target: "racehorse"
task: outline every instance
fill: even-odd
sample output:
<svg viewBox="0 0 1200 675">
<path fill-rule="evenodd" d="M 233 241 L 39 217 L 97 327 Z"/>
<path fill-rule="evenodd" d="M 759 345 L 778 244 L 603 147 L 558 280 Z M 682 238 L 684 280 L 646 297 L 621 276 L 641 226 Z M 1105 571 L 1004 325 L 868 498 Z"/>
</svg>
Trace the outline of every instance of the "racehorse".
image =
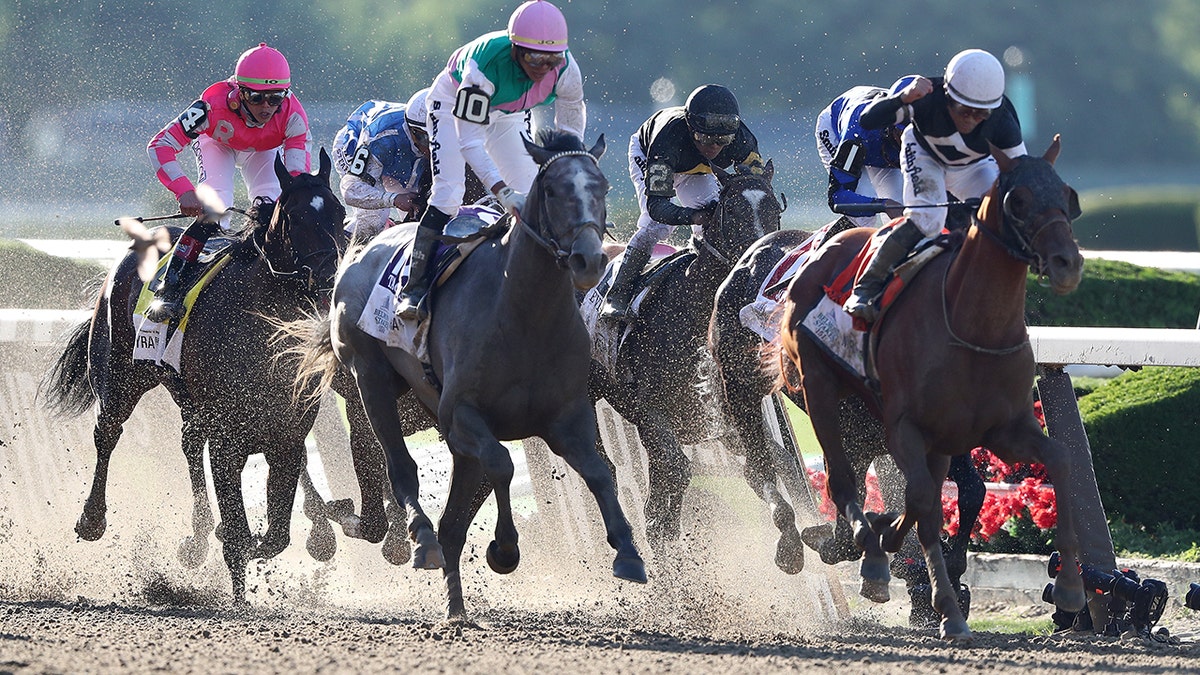
<svg viewBox="0 0 1200 675">
<path fill-rule="evenodd" d="M 707 337 L 715 293 L 740 256 L 757 239 L 780 228 L 781 204 L 772 190 L 773 162 L 769 161 L 759 175 L 743 167 L 732 173 L 713 168 L 720 186 L 716 211 L 703 223 L 701 236 L 684 256 L 665 263 L 665 270 L 652 270 L 654 290 L 639 303 L 636 322 L 630 327 L 615 359 L 608 366 L 594 359 L 590 381 L 592 400 L 605 399 L 622 417 L 636 426 L 647 455 L 649 487 L 645 508 L 648 541 L 656 548 L 679 538 L 682 501 L 690 479 L 689 461 L 680 446 L 708 440 L 711 429 L 705 424 L 711 404 L 699 395 L 696 384 L 707 356 Z M 802 545 L 794 521 L 794 513 L 775 487 L 774 463 L 759 457 L 748 457 L 745 476 L 753 491 L 768 504 L 781 534 L 775 561 L 788 573 L 798 573 L 803 563 Z M 626 332 L 625 324 L 600 319 L 593 331 Z"/>
<path fill-rule="evenodd" d="M 433 295 L 434 308 L 428 325 L 427 364 L 402 349 L 387 346 L 356 326 L 373 288 L 405 238 L 403 227 L 387 230 L 361 249 L 346 256 L 334 288 L 330 321 L 311 338 L 313 371 L 328 375 L 339 361 L 354 374 L 370 423 L 385 451 L 396 503 L 406 507 L 415 568 L 443 568 L 449 619 L 466 620 L 459 564 L 469 526 L 489 492 L 495 492 L 498 514 L 495 533 L 485 555 L 491 569 L 502 574 L 512 572 L 519 563 L 518 535 L 511 515 L 510 486 L 515 466 L 501 441 L 539 436 L 583 478 L 600 506 L 610 545 L 616 550 L 614 577 L 645 583 L 645 569 L 617 498 L 610 470 L 595 449 L 597 426 L 587 390 L 589 342 L 574 293 L 595 286 L 603 270 L 602 236 L 605 228 L 607 182 L 597 162 L 604 149 L 603 137 L 589 150 L 572 134 L 547 130 L 538 137 L 542 144 L 525 143 L 539 170 L 517 222 L 501 237 L 482 242 Z M 404 444 L 395 401 L 410 389 L 433 414 L 454 458 L 449 495 L 436 534 L 419 501 L 417 468 Z"/>
<path fill-rule="evenodd" d="M 751 315 L 743 321 L 744 308 L 761 301 L 758 294 L 766 285 L 771 296 L 784 290 L 789 277 L 775 268 L 783 261 L 785 267 L 806 250 L 813 250 L 854 223 L 839 219 L 813 232 L 791 228 L 767 234 L 749 247 L 717 290 L 709 333 L 709 347 L 715 367 L 723 413 L 736 432 L 730 441 L 738 443 L 747 461 L 747 475 L 754 471 L 760 481 L 768 482 L 778 474 L 794 501 L 807 490 L 805 469 L 792 449 L 778 445 L 766 428 L 761 400 L 777 391 L 778 361 L 769 358 L 770 344 L 777 334 L 780 306 L 760 319 L 762 326 L 749 327 L 757 317 Z M 842 401 L 838 412 L 843 443 L 858 483 L 858 497 L 865 500 L 865 476 L 873 461 L 887 509 L 902 507 L 904 482 L 892 461 L 878 461 L 888 456 L 883 429 L 860 398 L 853 396 Z M 847 520 L 837 517 L 832 529 L 826 524 L 804 529 L 800 535 L 807 545 L 818 551 L 822 562 L 830 565 L 860 558 L 862 553 L 855 545 Z M 956 587 L 966 568 L 967 542 L 975 519 L 967 515 L 960 524 L 960 535 L 950 539 L 947 554 L 949 576 Z M 900 566 L 908 574 L 914 608 L 912 615 L 922 621 L 936 614 L 923 592 L 914 594 L 917 588 L 928 589 L 928 576 Z M 803 411 L 804 399 L 795 392 L 782 391 Z M 790 552 L 781 545 L 777 549 L 777 563 L 783 569 L 784 553 Z M 910 541 L 904 549 L 915 554 L 916 544 Z M 800 557 L 794 563 L 801 567 L 804 558 Z"/>
<path fill-rule="evenodd" d="M 290 515 L 299 476 L 307 461 L 304 440 L 316 414 L 316 407 L 295 408 L 291 396 L 294 374 L 273 359 L 283 348 L 271 342 L 277 323 L 299 319 L 330 288 L 345 237 L 342 231 L 344 208 L 329 187 L 330 159 L 322 149 L 318 174 L 289 175 L 278 157 L 274 166 L 282 190 L 273 212 L 252 208 L 247 227 L 230 248 L 230 260 L 197 298 L 186 325 L 177 372 L 168 367 L 133 358 L 136 328 L 133 316 L 142 285 L 136 273 L 138 258 L 132 251 L 114 269 L 98 299 L 92 317 L 79 324 L 43 385 L 50 407 L 64 413 L 80 413 L 100 401 L 94 433 L 97 461 L 92 487 L 75 530 L 86 541 L 98 540 L 106 529 L 106 487 L 109 462 L 125 422 L 144 393 L 162 384 L 182 410 L 184 451 L 193 487 L 193 536 L 182 543 L 179 556 L 188 564 L 200 564 L 212 524 L 201 457 L 207 441 L 222 527 L 223 555 L 231 574 L 234 602 L 245 603 L 245 568 L 251 558 L 271 558 L 289 544 Z M 268 530 L 260 539 L 252 538 L 242 500 L 241 473 L 249 454 L 262 452 L 268 464 L 267 495 Z M 361 472 L 366 537 L 378 542 L 387 531 L 382 483 L 371 484 L 380 474 L 365 467 Z M 306 511 L 318 505 L 306 499 Z"/>
<path fill-rule="evenodd" d="M 974 219 L 959 250 L 935 257 L 905 288 L 872 328 L 871 342 L 878 386 L 878 395 L 855 374 L 832 359 L 800 325 L 842 270 L 856 257 L 874 231 L 860 228 L 842 233 L 820 249 L 794 279 L 788 291 L 780 332 L 784 381 L 800 389 L 825 457 L 830 495 L 839 510 L 852 524 L 856 541 L 865 553 L 861 569 L 865 584 L 885 584 L 889 577 L 885 551 L 897 551 L 905 534 L 915 525 L 933 583 L 934 607 L 942 614 L 942 638 L 968 638 L 971 634 L 953 593 L 939 541 L 943 518 L 939 491 L 951 457 L 985 445 L 1005 462 L 1042 462 L 1055 485 L 1068 486 L 1072 466 L 1068 448 L 1043 434 L 1033 412 L 1032 391 L 1035 363 L 1025 324 L 1026 275 L 1031 267 L 1058 295 L 1072 292 L 1081 281 L 1083 260 L 1072 234 L 1071 220 L 1079 214 L 1078 196 L 1052 169 L 1061 147 L 1057 136 L 1043 157 L 1010 158 L 993 148 L 1000 175 Z M 838 429 L 837 401 L 853 392 L 869 402 L 885 426 L 888 450 L 907 481 L 904 512 L 868 519 L 856 499 L 855 482 Z M 1080 541 L 1074 525 L 1077 512 L 1103 507 L 1062 489 L 1058 494 L 1059 517 L 1055 545 L 1064 560 L 1079 560 Z M 1078 567 L 1067 564 L 1054 585 L 1053 600 L 1058 607 L 1071 613 L 1082 609 L 1086 599 Z"/>
</svg>

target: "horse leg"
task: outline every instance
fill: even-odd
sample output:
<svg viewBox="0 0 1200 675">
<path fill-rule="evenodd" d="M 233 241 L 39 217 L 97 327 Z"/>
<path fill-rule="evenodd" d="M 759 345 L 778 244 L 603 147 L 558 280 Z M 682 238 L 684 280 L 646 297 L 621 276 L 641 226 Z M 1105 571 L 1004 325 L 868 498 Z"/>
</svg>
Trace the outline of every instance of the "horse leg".
<svg viewBox="0 0 1200 675">
<path fill-rule="evenodd" d="M 1060 485 L 1069 485 L 1073 468 L 1069 451 L 1060 443 L 1044 435 L 1031 418 L 1027 426 L 987 439 L 987 447 L 1004 462 L 1037 462 L 1043 464 L 1052 484 L 1056 486 L 1056 503 L 1058 514 L 1054 544 L 1064 562 L 1054 582 L 1052 592 L 1054 603 L 1061 610 L 1073 613 L 1081 611 L 1088 602 L 1078 566 L 1069 562 L 1079 560 L 1080 550 L 1075 524 L 1075 511 L 1078 506 L 1069 489 L 1058 490 Z M 1094 618 L 1106 618 L 1107 608 L 1099 608 L 1092 612 Z"/>
<path fill-rule="evenodd" d="M 334 389 L 343 396 L 349 428 L 351 457 L 360 492 L 361 506 L 361 515 L 353 536 L 375 543 L 381 541 L 390 531 L 390 521 L 385 509 L 385 501 L 389 496 L 385 455 L 381 446 L 371 430 L 371 424 L 366 414 L 359 391 L 348 377 L 340 376 L 347 381 L 343 383 L 335 376 Z M 409 556 L 406 552 L 403 562 L 407 562 Z M 346 523 L 342 523 L 345 532 Z"/>
<path fill-rule="evenodd" d="M 331 516 L 325 501 L 317 489 L 308 470 L 306 461 L 303 469 L 299 474 L 299 483 L 303 493 L 303 511 L 313 525 L 306 543 L 306 549 L 312 558 L 320 562 L 326 562 L 331 559 L 336 552 L 337 543 L 333 530 L 329 522 Z"/>
<path fill-rule="evenodd" d="M 818 349 L 802 339 L 802 361 L 806 367 L 800 372 L 805 405 L 817 439 L 823 450 L 827 472 L 827 490 L 839 513 L 848 521 L 856 544 L 864 553 L 860 567 L 861 584 L 860 595 L 874 602 L 887 602 L 890 598 L 888 587 L 890 576 L 887 557 L 880 547 L 879 541 L 858 500 L 858 490 L 855 471 L 842 443 L 839 409 L 840 405 L 835 375 L 825 367 L 816 365 L 823 356 L 812 351 Z"/>
<path fill-rule="evenodd" d="M 939 489 L 937 501 L 932 507 L 918 515 L 917 534 L 923 550 L 932 583 L 933 606 L 942 616 L 940 635 L 943 639 L 969 639 L 972 635 L 958 603 L 958 595 L 948 573 L 941 543 L 941 534 L 943 523 Z"/>
<path fill-rule="evenodd" d="M 645 515 L 647 526 L 647 539 L 656 552 L 661 552 L 664 545 L 678 540 L 680 536 L 682 502 L 691 477 L 690 462 L 680 447 L 674 433 L 661 415 L 652 412 L 637 423 L 640 440 L 646 449 L 649 482 L 645 508 Z"/>
<path fill-rule="evenodd" d="M 124 422 L 129 419 L 142 394 L 154 385 L 149 386 L 139 391 L 123 378 L 121 382 L 112 382 L 105 396 L 100 398 L 100 406 L 93 432 L 93 436 L 97 457 L 92 484 L 82 512 L 75 526 L 75 531 L 80 538 L 87 541 L 95 541 L 102 537 L 107 527 L 106 516 L 107 509 L 106 490 L 110 462 L 113 451 L 122 434 Z M 119 377 L 111 368 L 108 373 L 109 378 Z"/>
<path fill-rule="evenodd" d="M 762 398 L 760 389 L 748 386 L 746 379 L 725 381 L 727 409 L 737 431 L 746 461 L 744 476 L 749 486 L 767 505 L 774 525 L 780 534 L 776 547 L 775 564 L 787 574 L 798 574 L 804 567 L 804 546 L 795 522 L 795 513 L 792 507 L 784 498 L 777 486 L 777 476 L 782 472 L 776 463 L 774 453 L 768 446 L 774 442 L 765 434 L 765 420 L 762 414 Z"/>
<path fill-rule="evenodd" d="M 486 555 L 489 566 L 498 574 L 508 574 L 515 570 L 520 560 L 517 531 L 512 517 L 510 491 L 514 467 L 508 451 L 495 437 L 486 421 L 476 408 L 469 405 L 457 405 L 449 417 L 450 423 L 446 437 L 447 443 L 455 454 L 456 468 L 461 455 L 476 460 L 495 493 L 497 510 L 497 520 L 493 542 L 489 544 Z"/>
<path fill-rule="evenodd" d="M 618 500 L 611 467 L 598 452 L 594 452 L 596 427 L 594 408 L 590 403 L 585 403 L 569 414 L 549 431 L 544 439 L 553 452 L 561 457 L 584 481 L 596 500 L 605 526 L 608 544 L 616 551 L 612 574 L 618 578 L 645 584 L 647 580 L 644 563 L 634 544 L 632 530 Z"/>
<path fill-rule="evenodd" d="M 251 558 L 273 558 L 284 550 L 290 542 L 290 528 L 292 511 L 295 500 L 299 477 L 306 464 L 306 450 L 303 439 L 295 439 L 292 443 L 270 449 L 264 454 L 268 464 L 267 486 L 267 530 L 252 552 Z"/>
<path fill-rule="evenodd" d="M 178 548 L 178 557 L 183 565 L 190 568 L 198 567 L 207 558 L 208 536 L 213 532 L 214 522 L 208 495 L 208 490 L 203 458 L 206 439 L 193 418 L 190 406 L 183 406 L 181 412 L 183 417 L 182 450 L 187 464 L 193 499 L 193 534 L 182 541 Z"/>
<path fill-rule="evenodd" d="M 238 605 L 246 605 L 246 571 L 251 543 L 251 534 L 246 516 L 241 486 L 241 475 L 246 459 L 240 449 L 226 441 L 210 438 L 209 447 L 213 481 L 223 532 L 222 546 L 224 559 L 231 576 L 233 602 Z"/>
<path fill-rule="evenodd" d="M 376 438 L 382 446 L 391 487 L 392 501 L 403 508 L 408 518 L 407 531 L 411 540 L 418 544 L 412 554 L 413 567 L 417 569 L 440 569 L 444 563 L 443 552 L 432 523 L 420 505 L 418 467 L 408 450 L 404 440 L 404 431 L 397 407 L 398 398 L 407 391 L 407 386 L 387 363 L 377 364 L 364 362 L 354 364 L 354 372 L 365 414 Z M 355 457 L 356 471 L 377 471 L 370 459 Z M 364 485 L 364 505 L 369 497 Z M 378 533 L 382 537 L 385 531 Z"/>
<path fill-rule="evenodd" d="M 460 568 L 461 556 L 469 527 L 480 507 L 492 490 L 485 478 L 482 466 L 475 458 L 458 454 L 454 454 L 452 476 L 446 504 L 438 528 L 440 533 L 441 549 L 445 559 L 442 567 L 447 593 L 447 619 L 451 621 L 467 621 L 467 616 L 463 596 Z"/>
</svg>

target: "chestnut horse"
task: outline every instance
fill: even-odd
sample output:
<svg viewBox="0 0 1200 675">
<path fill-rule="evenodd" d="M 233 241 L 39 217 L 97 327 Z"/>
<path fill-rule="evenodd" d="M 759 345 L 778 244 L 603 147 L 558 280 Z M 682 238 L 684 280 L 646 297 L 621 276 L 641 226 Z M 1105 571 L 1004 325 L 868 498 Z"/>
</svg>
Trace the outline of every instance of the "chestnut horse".
<svg viewBox="0 0 1200 675">
<path fill-rule="evenodd" d="M 828 468 L 828 490 L 840 513 L 852 523 L 856 542 L 866 552 L 861 568 L 864 596 L 873 597 L 889 579 L 886 551 L 897 552 L 906 533 L 915 525 L 934 586 L 934 607 L 942 614 L 942 638 L 969 638 L 971 633 L 956 602 L 939 539 L 943 523 L 940 492 L 951 458 L 983 445 L 1007 462 L 1042 462 L 1054 484 L 1066 487 L 1073 477 L 1069 448 L 1044 435 L 1033 413 L 1032 388 L 1036 366 L 1025 323 L 1026 276 L 1031 267 L 1058 295 L 1072 292 L 1081 281 L 1083 260 L 1070 225 L 1079 212 L 1078 196 L 1052 169 L 1061 147 L 1057 136 L 1043 157 L 1010 158 L 993 148 L 1000 173 L 956 253 L 937 256 L 907 286 L 872 329 L 871 344 L 878 380 L 878 394 L 827 354 L 801 324 L 835 278 L 856 257 L 874 230 L 859 228 L 842 233 L 825 245 L 796 277 L 789 290 L 781 326 L 784 377 L 802 393 Z M 868 519 L 857 500 L 854 473 L 842 444 L 837 402 L 853 393 L 868 401 L 885 426 L 888 450 L 907 480 L 904 512 Z M 1079 560 L 1080 546 L 1075 514 L 1103 506 L 1060 489 L 1055 545 L 1065 560 Z M 1065 574 L 1054 583 L 1054 604 L 1067 611 L 1081 611 L 1086 601 L 1078 567 L 1064 564 Z"/>
</svg>

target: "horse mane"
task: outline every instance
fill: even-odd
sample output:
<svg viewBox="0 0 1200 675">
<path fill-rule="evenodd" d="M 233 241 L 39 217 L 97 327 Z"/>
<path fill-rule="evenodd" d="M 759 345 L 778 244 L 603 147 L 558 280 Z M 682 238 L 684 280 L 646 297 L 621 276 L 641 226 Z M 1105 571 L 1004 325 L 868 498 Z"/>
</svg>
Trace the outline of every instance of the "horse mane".
<svg viewBox="0 0 1200 675">
<path fill-rule="evenodd" d="M 586 150 L 583 140 L 572 133 L 554 128 L 543 128 L 537 133 L 536 144 L 550 152 L 577 151 Z"/>
</svg>

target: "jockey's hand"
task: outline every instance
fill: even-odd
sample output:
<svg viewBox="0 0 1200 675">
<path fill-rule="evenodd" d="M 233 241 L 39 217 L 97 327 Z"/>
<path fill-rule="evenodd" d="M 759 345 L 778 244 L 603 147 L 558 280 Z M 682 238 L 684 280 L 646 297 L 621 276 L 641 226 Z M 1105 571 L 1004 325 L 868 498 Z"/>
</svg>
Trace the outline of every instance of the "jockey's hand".
<svg viewBox="0 0 1200 675">
<path fill-rule="evenodd" d="M 691 217 L 691 225 L 703 225 L 711 220 L 715 215 L 718 203 L 714 201 L 699 209 L 694 210 Z"/>
<path fill-rule="evenodd" d="M 401 211 L 408 213 L 413 210 L 413 200 L 416 195 L 416 193 L 408 191 L 403 191 L 395 194 L 392 203 L 393 206 Z"/>
<path fill-rule="evenodd" d="M 933 88 L 932 82 L 928 79 L 924 77 L 918 77 L 901 92 L 901 101 L 906 105 L 910 104 L 922 98 L 931 92 Z"/>
<path fill-rule="evenodd" d="M 505 210 L 511 213 L 515 216 L 519 216 L 521 211 L 524 207 L 526 195 L 507 186 L 503 186 L 496 194 L 498 199 Z"/>
<path fill-rule="evenodd" d="M 189 216 L 197 217 L 203 214 L 203 207 L 196 194 L 195 190 L 190 190 L 179 196 L 179 201 L 180 213 Z"/>
</svg>

